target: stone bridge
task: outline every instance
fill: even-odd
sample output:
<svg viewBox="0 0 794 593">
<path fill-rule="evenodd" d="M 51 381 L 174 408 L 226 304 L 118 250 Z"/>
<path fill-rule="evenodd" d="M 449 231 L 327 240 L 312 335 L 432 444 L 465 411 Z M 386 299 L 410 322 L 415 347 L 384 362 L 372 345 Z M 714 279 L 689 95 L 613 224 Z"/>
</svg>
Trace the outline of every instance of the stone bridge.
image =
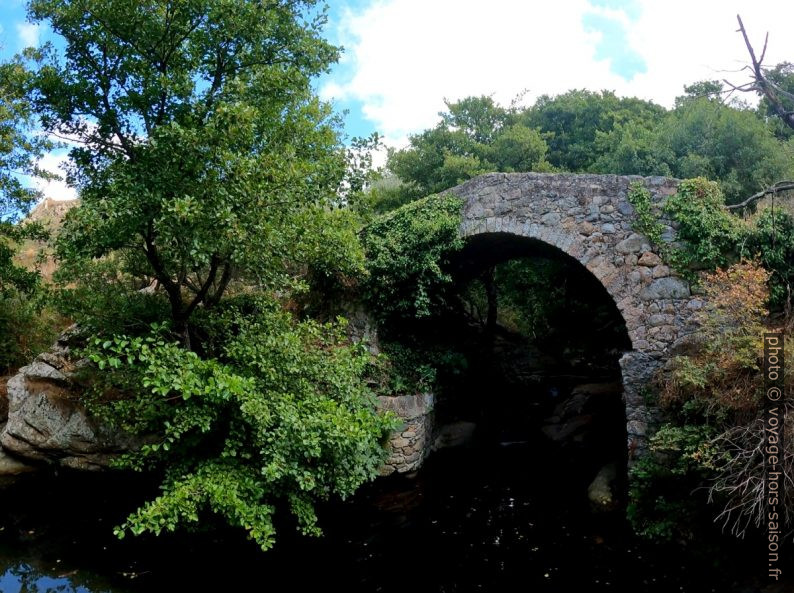
<svg viewBox="0 0 794 593">
<path fill-rule="evenodd" d="M 471 241 L 490 241 L 503 245 L 512 238 L 528 240 L 542 250 L 560 252 L 577 261 L 597 278 L 614 301 L 625 322 L 632 348 L 620 357 L 630 459 L 644 450 L 646 435 L 657 413 L 646 401 L 644 394 L 653 374 L 664 362 L 678 340 L 691 331 L 690 320 L 693 311 L 702 306 L 702 300 L 691 295 L 689 285 L 666 266 L 647 238 L 633 229 L 634 209 L 627 198 L 630 183 L 640 181 L 648 188 L 655 204 L 659 204 L 676 191 L 678 180 L 659 177 L 525 173 L 482 175 L 449 190 L 452 194 L 465 199 L 459 233 Z M 432 403 L 425 395 L 396 398 L 382 403 L 406 418 L 406 429 L 393 439 L 388 471 L 406 472 L 417 468 L 428 452 L 432 427 Z M 664 241 L 672 241 L 676 238 L 673 225 L 667 220 Z"/>
<path fill-rule="evenodd" d="M 633 229 L 634 209 L 626 198 L 631 181 L 643 181 L 657 204 L 676 191 L 677 181 L 660 177 L 649 178 L 595 175 L 517 173 L 483 175 L 448 191 L 464 199 L 459 233 L 467 239 L 467 248 L 479 244 L 480 256 L 508 259 L 531 251 L 570 259 L 572 266 L 583 266 L 601 283 L 623 317 L 631 346 L 620 359 L 630 452 L 641 452 L 656 415 L 643 396 L 653 374 L 665 361 L 680 338 L 688 333 L 691 313 L 702 305 L 702 300 L 691 296 L 689 286 L 666 267 L 647 239 Z M 52 461 L 71 468 L 92 469 L 104 467 L 113 456 L 134 446 L 118 435 L 106 434 L 86 417 L 83 409 L 63 395 L 73 363 L 69 358 L 69 332 L 65 333 L 54 346 L 8 381 L 7 387 L 0 383 L 0 476 L 31 470 L 25 460 Z M 431 449 L 433 433 L 433 398 L 431 393 L 381 398 L 382 407 L 393 410 L 405 420 L 404 428 L 390 438 L 391 455 L 382 473 L 409 472 L 418 468 Z M 675 229 L 668 225 L 663 239 L 674 241 Z"/>
</svg>

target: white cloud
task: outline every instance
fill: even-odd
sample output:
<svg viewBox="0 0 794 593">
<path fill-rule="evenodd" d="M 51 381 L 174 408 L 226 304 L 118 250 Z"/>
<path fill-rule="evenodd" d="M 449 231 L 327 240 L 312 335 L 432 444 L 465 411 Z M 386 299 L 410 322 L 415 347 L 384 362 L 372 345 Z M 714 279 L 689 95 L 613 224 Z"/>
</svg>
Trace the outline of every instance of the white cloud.
<svg viewBox="0 0 794 593">
<path fill-rule="evenodd" d="M 67 200 L 77 198 L 77 193 L 75 189 L 68 186 L 65 182 L 65 174 L 62 166 L 68 161 L 68 156 L 64 154 L 48 153 L 39 160 L 38 165 L 41 169 L 58 175 L 62 178 L 59 180 L 46 181 L 38 178 L 34 182 L 35 187 L 42 192 L 44 197 L 59 200 Z"/>
<path fill-rule="evenodd" d="M 16 28 L 19 39 L 19 43 L 21 47 L 33 47 L 38 46 L 40 34 L 40 26 L 32 23 L 21 22 L 16 24 Z"/>
<path fill-rule="evenodd" d="M 524 0 L 492 0 L 487 3 L 471 0 L 378 0 L 360 14 L 345 13 L 338 30 L 354 75 L 347 80 L 332 80 L 320 91 L 323 97 L 362 101 L 364 114 L 392 145 L 402 143 L 407 134 L 435 125 L 438 112 L 444 109 L 443 99 L 455 100 L 469 95 L 490 94 L 504 105 L 527 88 L 526 103 L 541 94 L 557 94 L 573 88 L 608 89 L 623 95 L 639 96 L 670 106 L 685 84 L 705 79 L 728 78 L 735 81 L 746 81 L 746 73 L 724 72 L 740 68 L 747 60 L 745 45 L 737 32 L 736 13 L 741 13 L 756 45 L 762 45 L 764 32 L 771 32 L 767 64 L 794 59 L 794 37 L 787 32 L 794 19 L 794 3 L 760 0 L 750 4 L 743 0 L 667 0 L 641 0 L 642 10 L 638 18 L 630 21 L 622 12 L 593 7 L 587 0 L 561 0 L 541 3 Z M 628 28 L 629 45 L 644 59 L 648 69 L 627 81 L 610 71 L 610 61 L 593 58 L 602 33 L 585 31 L 581 17 L 587 12 L 616 17 Z"/>
</svg>

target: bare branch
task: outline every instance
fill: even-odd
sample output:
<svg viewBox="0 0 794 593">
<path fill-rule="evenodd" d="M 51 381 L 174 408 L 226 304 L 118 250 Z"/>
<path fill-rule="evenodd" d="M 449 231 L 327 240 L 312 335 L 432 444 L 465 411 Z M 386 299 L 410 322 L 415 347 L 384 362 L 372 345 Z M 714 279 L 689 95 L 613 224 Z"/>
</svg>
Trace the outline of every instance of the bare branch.
<svg viewBox="0 0 794 593">
<path fill-rule="evenodd" d="M 752 203 L 768 195 L 784 191 L 794 190 L 794 181 L 781 181 L 766 189 L 754 194 L 742 202 L 737 204 L 725 206 L 726 210 L 733 210 L 745 208 Z"/>
<path fill-rule="evenodd" d="M 738 14 L 737 18 L 739 25 L 739 31 L 742 35 L 749 54 L 751 59 L 751 70 L 753 78 L 753 87 L 766 98 L 775 114 L 788 126 L 794 129 L 794 115 L 790 110 L 786 108 L 781 99 L 781 94 L 790 99 L 794 98 L 791 94 L 781 90 L 771 81 L 767 79 L 764 71 L 762 67 L 762 62 L 767 50 L 768 38 L 767 34 L 760 60 L 757 58 L 741 18 Z"/>
</svg>

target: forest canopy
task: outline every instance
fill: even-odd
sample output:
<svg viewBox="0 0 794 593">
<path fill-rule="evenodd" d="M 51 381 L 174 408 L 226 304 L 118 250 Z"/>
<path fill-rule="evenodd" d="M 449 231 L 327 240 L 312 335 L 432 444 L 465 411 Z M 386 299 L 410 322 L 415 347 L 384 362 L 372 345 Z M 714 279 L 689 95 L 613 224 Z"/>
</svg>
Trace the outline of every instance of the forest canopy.
<svg viewBox="0 0 794 593">
<path fill-rule="evenodd" d="M 389 152 L 384 182 L 374 184 L 372 202 L 378 213 L 401 203 L 443 190 L 482 173 L 519 171 L 595 173 L 691 178 L 703 176 L 718 182 L 728 204 L 733 204 L 781 180 L 794 177 L 794 143 L 763 101 L 756 109 L 736 99 L 725 101 L 725 87 L 716 80 L 688 85 L 671 110 L 649 101 L 620 97 L 610 91 L 572 90 L 557 96 L 541 95 L 531 106 L 502 106 L 486 95 L 449 101 L 436 126 L 409 137 L 409 147 Z M 771 75 L 783 78 L 787 70 L 784 64 Z"/>
</svg>

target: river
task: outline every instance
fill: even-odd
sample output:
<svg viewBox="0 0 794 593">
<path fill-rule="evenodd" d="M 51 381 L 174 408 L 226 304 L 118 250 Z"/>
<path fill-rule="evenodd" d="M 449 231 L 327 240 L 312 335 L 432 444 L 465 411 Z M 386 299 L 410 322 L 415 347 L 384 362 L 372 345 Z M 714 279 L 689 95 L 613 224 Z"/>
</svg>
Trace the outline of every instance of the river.
<svg viewBox="0 0 794 593">
<path fill-rule="evenodd" d="M 606 514 L 592 513 L 584 494 L 587 482 L 567 456 L 543 450 L 536 441 L 504 446 L 495 442 L 437 452 L 415 478 L 382 479 L 362 489 L 350 502 L 329 504 L 320 510 L 326 536 L 316 540 L 295 535 L 288 521 L 281 528 L 282 537 L 273 551 L 263 554 L 236 531 L 214 529 L 197 533 L 115 540 L 110 530 L 148 488 L 137 476 L 66 475 L 30 479 L 0 492 L 0 590 L 4 593 L 68 592 L 297 591 L 333 589 L 370 592 L 559 591 L 602 591 L 722 593 L 794 592 L 792 585 L 768 585 L 763 573 L 763 549 L 751 542 L 723 541 L 719 549 L 652 544 L 633 537 L 621 510 Z"/>
</svg>

